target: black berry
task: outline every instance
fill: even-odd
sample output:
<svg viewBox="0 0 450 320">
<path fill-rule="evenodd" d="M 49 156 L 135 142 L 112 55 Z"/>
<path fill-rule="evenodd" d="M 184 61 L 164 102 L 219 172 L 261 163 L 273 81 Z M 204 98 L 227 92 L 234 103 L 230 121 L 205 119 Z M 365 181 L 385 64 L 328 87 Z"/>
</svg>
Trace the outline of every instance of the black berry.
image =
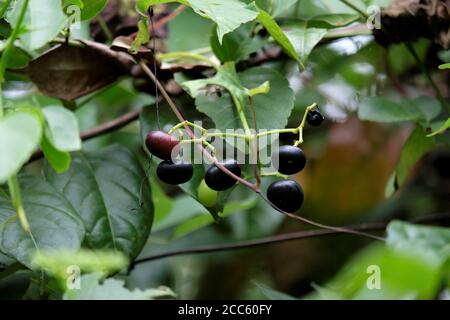
<svg viewBox="0 0 450 320">
<path fill-rule="evenodd" d="M 207 171 L 205 175 L 205 182 L 208 187 L 216 191 L 223 191 L 228 189 L 232 187 L 236 184 L 236 180 L 229 176 L 218 168 L 216 165 L 210 167 Z M 222 165 L 237 176 L 241 177 L 241 169 L 239 165 L 236 161 L 231 159 L 232 160 L 227 160 L 222 163 Z"/>
<path fill-rule="evenodd" d="M 306 157 L 303 151 L 298 147 L 289 145 L 285 145 L 280 147 L 278 151 L 274 152 L 272 156 L 272 163 L 275 168 L 282 174 L 291 175 L 299 172 L 305 168 L 306 162 Z"/>
<path fill-rule="evenodd" d="M 168 184 L 175 185 L 182 184 L 188 182 L 192 178 L 193 174 L 193 168 L 192 164 L 188 163 L 180 162 L 174 163 L 170 160 L 165 160 L 160 163 L 157 168 L 157 175 L 161 181 Z"/>
<path fill-rule="evenodd" d="M 324 118 L 322 114 L 318 111 L 317 110 L 313 110 L 313 111 L 308 112 L 307 117 L 307 121 L 309 125 L 314 126 L 316 127 L 321 125 L 324 120 Z"/>
<path fill-rule="evenodd" d="M 296 182 L 292 180 L 282 180 L 274 182 L 270 185 L 267 191 L 267 197 L 271 203 L 280 209 L 284 211 L 289 213 L 293 213 L 297 211 L 302 206 L 304 199 L 304 194 L 302 189 L 300 185 Z"/>
<path fill-rule="evenodd" d="M 145 144 L 146 142 L 146 146 L 150 153 L 159 158 L 165 160 L 170 160 L 172 157 L 172 152 L 175 147 L 179 144 L 179 141 L 170 135 L 162 131 L 152 131 L 147 134 Z"/>
</svg>

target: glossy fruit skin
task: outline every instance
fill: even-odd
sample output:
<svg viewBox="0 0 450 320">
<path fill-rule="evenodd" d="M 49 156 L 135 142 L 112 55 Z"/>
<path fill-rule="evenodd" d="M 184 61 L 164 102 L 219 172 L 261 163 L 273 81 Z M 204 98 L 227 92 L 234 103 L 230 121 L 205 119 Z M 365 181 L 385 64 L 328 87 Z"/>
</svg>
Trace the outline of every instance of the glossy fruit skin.
<svg viewBox="0 0 450 320">
<path fill-rule="evenodd" d="M 272 156 L 272 165 L 277 168 L 278 172 L 283 174 L 290 175 L 295 174 L 299 172 L 304 169 L 307 160 L 305 155 L 302 149 L 298 147 L 289 145 L 285 145 L 280 147 L 278 151 L 274 152 Z"/>
<path fill-rule="evenodd" d="M 172 150 L 179 144 L 179 140 L 176 139 L 170 135 L 162 131 L 152 131 L 147 134 L 145 143 L 148 150 L 151 154 L 163 160 L 171 160 L 172 154 Z"/>
<path fill-rule="evenodd" d="M 207 186 L 213 190 L 218 191 L 224 191 L 232 187 L 236 184 L 236 180 L 229 176 L 214 165 L 210 167 L 207 171 L 205 175 L 205 182 Z M 223 166 L 236 175 L 240 177 L 242 172 L 240 167 L 238 163 L 233 159 L 228 159 L 230 160 L 225 160 L 222 164 Z"/>
<path fill-rule="evenodd" d="M 157 175 L 159 179 L 163 182 L 171 185 L 175 185 L 182 184 L 188 182 L 192 178 L 193 174 L 193 168 L 192 164 L 188 163 L 181 162 L 177 163 L 174 163 L 170 160 L 164 160 L 158 165 L 157 170 Z"/>
<path fill-rule="evenodd" d="M 210 208 L 215 206 L 217 202 L 218 192 L 214 190 L 213 190 L 206 185 L 205 180 L 202 180 L 198 189 L 198 198 L 199 202 L 205 206 L 205 207 Z"/>
<path fill-rule="evenodd" d="M 309 125 L 317 127 L 321 125 L 324 120 L 324 118 L 322 114 L 318 111 L 316 110 L 312 110 L 314 111 L 310 111 L 307 115 L 307 121 Z"/>
<path fill-rule="evenodd" d="M 269 187 L 267 191 L 267 197 L 271 203 L 275 205 L 278 208 L 284 211 L 289 213 L 293 213 L 299 210 L 303 203 L 304 199 L 304 193 L 300 185 L 296 181 L 290 180 L 281 180 L 272 183 Z"/>
</svg>

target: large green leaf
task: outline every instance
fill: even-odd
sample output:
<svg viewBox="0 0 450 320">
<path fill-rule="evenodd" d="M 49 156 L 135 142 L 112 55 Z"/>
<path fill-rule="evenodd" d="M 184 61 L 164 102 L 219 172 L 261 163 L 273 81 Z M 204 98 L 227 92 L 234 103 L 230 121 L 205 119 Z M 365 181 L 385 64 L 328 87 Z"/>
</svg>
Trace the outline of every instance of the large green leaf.
<svg viewBox="0 0 450 320">
<path fill-rule="evenodd" d="M 81 10 L 81 19 L 82 21 L 91 19 L 99 14 L 105 7 L 108 1 L 109 0 L 84 0 L 83 2 L 83 6 Z"/>
<path fill-rule="evenodd" d="M 238 62 L 247 59 L 251 53 L 256 52 L 262 48 L 265 43 L 263 39 L 258 36 L 251 37 L 251 24 L 247 24 L 240 27 L 232 32 L 225 35 L 221 45 L 216 32 L 213 32 L 211 39 L 211 47 L 214 53 L 219 59 L 223 63 L 231 61 Z"/>
<path fill-rule="evenodd" d="M 28 8 L 25 14 L 21 29 L 25 30 L 19 36 L 22 43 L 27 50 L 35 50 L 40 48 L 56 37 L 66 24 L 67 18 L 64 14 L 60 4 L 55 4 L 55 0 L 29 0 Z M 18 0 L 15 4 L 13 9 L 9 14 L 8 19 L 11 24 L 15 25 L 19 17 L 20 11 L 24 3 L 24 0 Z"/>
<path fill-rule="evenodd" d="M 409 250 L 416 251 L 420 254 L 429 259 L 434 259 L 443 263 L 445 263 L 450 257 L 450 228 L 434 227 L 430 226 L 416 225 L 399 221 L 395 221 L 390 223 L 387 229 L 387 245 L 397 250 L 402 251 Z"/>
<path fill-rule="evenodd" d="M 421 97 L 411 100 L 405 99 L 398 102 L 394 102 L 385 97 L 378 96 L 374 97 L 370 97 L 363 100 L 358 109 L 358 115 L 361 120 L 366 120 L 380 122 L 391 122 L 414 121 L 424 123 L 428 123 L 438 115 L 441 107 L 435 99 L 428 97 Z"/>
<path fill-rule="evenodd" d="M 79 289 L 70 289 L 65 292 L 63 299 L 66 300 L 145 300 L 161 298 L 168 298 L 176 296 L 168 287 L 162 287 L 154 289 L 147 289 L 143 291 L 138 289 L 131 291 L 125 287 L 125 281 L 111 278 L 103 281 L 103 275 L 100 273 L 94 273 L 92 274 L 87 274 L 82 276 L 80 280 L 82 284 Z"/>
<path fill-rule="evenodd" d="M 71 160 L 71 156 L 69 152 L 61 151 L 57 150 L 48 139 L 45 135 L 42 139 L 40 147 L 45 157 L 54 170 L 58 173 L 62 173 L 67 170 L 70 166 Z"/>
<path fill-rule="evenodd" d="M 265 11 L 260 9 L 259 11 L 258 20 L 260 22 L 273 38 L 282 48 L 287 55 L 296 60 L 300 67 L 300 68 L 304 69 L 304 65 L 302 61 L 299 57 L 293 45 L 289 39 L 275 20 Z"/>
<path fill-rule="evenodd" d="M 282 27 L 286 35 L 293 45 L 297 53 L 302 61 L 305 62 L 313 49 L 326 34 L 328 30 L 324 29 L 308 27 L 308 22 L 300 22 L 296 23 L 292 23 Z"/>
<path fill-rule="evenodd" d="M 135 156 L 126 148 L 116 145 L 108 147 L 94 152 L 78 153 L 73 154 L 73 160 L 70 169 L 63 174 L 57 174 L 48 166 L 44 169 L 48 181 L 66 196 L 83 220 L 86 228 L 86 246 L 95 249 L 113 248 L 121 251 L 132 259 L 138 255 L 146 241 L 150 231 L 153 217 L 153 205 L 151 199 L 151 192 L 143 170 Z"/>
<path fill-rule="evenodd" d="M 9 177 L 18 172 L 38 146 L 42 135 L 42 125 L 41 120 L 37 114 L 33 112 L 23 111 L 17 111 L 6 115 L 0 122 L 0 184 L 4 183 Z"/>
<path fill-rule="evenodd" d="M 224 35 L 236 29 L 241 25 L 247 22 L 254 20 L 258 15 L 257 7 L 252 3 L 247 5 L 238 0 L 189 0 L 189 4 L 196 13 L 212 20 L 217 24 L 217 32 L 219 43 L 221 43 Z"/>
<path fill-rule="evenodd" d="M 176 2 L 189 5 L 197 14 L 213 21 L 217 24 L 217 35 L 220 44 L 224 35 L 236 29 L 241 25 L 247 22 L 254 20 L 258 15 L 258 10 L 254 3 L 246 4 L 238 0 L 180 0 L 176 1 L 164 0 L 141 0 L 137 2 L 137 9 L 141 14 L 145 14 L 150 6 L 161 3 Z"/>
<path fill-rule="evenodd" d="M 270 90 L 268 94 L 260 95 L 254 97 L 254 103 L 256 107 L 257 123 L 258 129 L 265 129 L 284 128 L 291 113 L 294 103 L 294 95 L 286 78 L 275 70 L 261 67 L 252 68 L 238 74 L 234 73 L 232 68 L 225 65 L 214 78 L 193 81 L 182 83 L 183 87 L 187 89 L 190 94 L 197 97 L 196 102 L 197 109 L 206 114 L 212 119 L 219 130 L 234 129 L 242 128 L 240 120 L 229 94 L 225 94 L 220 97 L 213 95 L 205 94 L 201 94 L 200 89 L 206 85 L 212 84 L 222 86 L 238 98 L 245 107 L 247 103 L 245 88 L 253 88 L 257 87 L 267 80 L 270 85 Z M 249 123 L 251 123 L 250 107 L 246 106 L 246 117 Z"/>
<path fill-rule="evenodd" d="M 394 250 L 380 244 L 376 245 L 370 246 L 354 257 L 347 264 L 335 277 L 332 281 L 327 284 L 320 290 L 308 298 L 323 299 L 332 298 L 364 300 L 369 300 L 414 299 L 431 299 L 436 296 L 442 277 L 441 264 L 428 258 L 419 254 L 415 251 L 407 250 Z M 379 279 L 379 287 L 371 287 L 376 284 L 375 279 Z"/>
<path fill-rule="evenodd" d="M 30 226 L 30 234 L 26 234 L 21 227 L 14 209 L 9 198 L 0 189 L 0 251 L 22 263 L 28 267 L 32 268 L 31 258 L 36 250 L 70 249 L 74 250 L 79 248 L 84 238 L 84 228 L 83 223 L 73 207 L 62 194 L 40 177 L 30 176 L 24 176 L 19 180 L 21 188 L 23 192 L 23 202 Z"/>
<path fill-rule="evenodd" d="M 58 106 L 51 106 L 43 108 L 43 113 L 47 124 L 45 134 L 55 148 L 60 151 L 77 151 L 81 149 L 81 142 L 77 118 L 73 113 L 65 108 Z"/>
</svg>

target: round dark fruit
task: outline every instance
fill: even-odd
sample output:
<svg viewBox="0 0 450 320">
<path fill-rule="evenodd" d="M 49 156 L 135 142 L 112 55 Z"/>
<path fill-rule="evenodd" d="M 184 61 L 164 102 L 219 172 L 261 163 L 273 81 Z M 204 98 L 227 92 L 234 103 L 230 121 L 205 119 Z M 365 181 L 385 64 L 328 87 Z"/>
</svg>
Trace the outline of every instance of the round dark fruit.
<svg viewBox="0 0 450 320">
<path fill-rule="evenodd" d="M 170 135 L 162 131 L 150 131 L 147 135 L 145 143 L 148 150 L 151 154 L 161 159 L 166 160 L 171 160 L 172 156 L 172 152 L 175 147 L 179 144 L 179 140 L 176 139 Z"/>
<path fill-rule="evenodd" d="M 182 184 L 188 182 L 192 178 L 193 174 L 193 168 L 192 164 L 188 163 L 180 162 L 174 163 L 170 160 L 165 160 L 160 163 L 157 168 L 157 175 L 161 181 L 168 184 L 175 185 Z"/>
<path fill-rule="evenodd" d="M 307 115 L 307 121 L 309 125 L 314 126 L 316 127 L 321 125 L 324 120 L 324 118 L 322 114 L 318 111 L 316 110 L 312 110 L 314 111 L 310 111 Z"/>
<path fill-rule="evenodd" d="M 215 165 L 210 167 L 207 171 L 205 175 L 205 182 L 207 186 L 213 190 L 218 191 L 223 191 L 228 189 L 232 187 L 236 184 L 236 180 L 231 177 L 222 171 Z M 241 169 L 238 163 L 235 160 L 231 159 L 223 162 L 222 165 L 237 176 L 241 177 Z"/>
<path fill-rule="evenodd" d="M 304 199 L 304 194 L 302 189 L 300 185 L 296 182 L 292 180 L 282 180 L 274 182 L 270 185 L 267 191 L 267 197 L 270 202 L 278 208 L 284 211 L 289 213 L 293 213 L 300 209 L 303 203 Z"/>
<path fill-rule="evenodd" d="M 298 147 L 289 145 L 285 145 L 280 147 L 278 151 L 274 152 L 272 156 L 272 164 L 279 172 L 283 174 L 290 175 L 295 174 L 303 170 L 306 164 L 306 157 L 303 151 Z"/>
</svg>

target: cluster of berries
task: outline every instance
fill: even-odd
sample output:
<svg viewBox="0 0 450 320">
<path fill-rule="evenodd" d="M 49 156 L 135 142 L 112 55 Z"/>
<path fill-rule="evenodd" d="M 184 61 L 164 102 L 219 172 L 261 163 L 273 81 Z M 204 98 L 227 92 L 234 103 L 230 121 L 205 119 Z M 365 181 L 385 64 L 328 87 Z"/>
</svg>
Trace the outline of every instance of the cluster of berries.
<svg viewBox="0 0 450 320">
<path fill-rule="evenodd" d="M 147 134 L 145 143 L 148 150 L 151 154 L 163 160 L 157 167 L 157 175 L 160 180 L 167 184 L 176 185 L 188 182 L 192 177 L 194 172 L 193 165 L 184 161 L 172 162 L 172 152 L 178 145 L 181 142 L 163 131 L 152 131 Z M 267 193 L 267 197 L 271 203 L 281 210 L 292 213 L 298 210 L 302 205 L 304 198 L 304 194 L 300 185 L 295 180 L 281 180 L 272 183 L 268 188 Z M 296 146 L 286 145 L 281 147 L 272 154 L 272 161 L 279 173 L 286 175 L 292 175 L 302 171 L 306 164 L 306 157 L 303 150 Z M 204 183 L 211 189 L 215 191 L 224 191 L 231 188 L 236 184 L 236 180 L 229 176 L 215 165 L 212 165 L 205 174 Z M 237 161 L 233 159 L 222 161 L 221 165 L 237 176 L 241 178 L 242 171 Z M 313 126 L 318 126 L 322 123 L 324 119 L 320 112 L 315 110 L 308 113 L 307 118 L 307 123 Z"/>
</svg>

